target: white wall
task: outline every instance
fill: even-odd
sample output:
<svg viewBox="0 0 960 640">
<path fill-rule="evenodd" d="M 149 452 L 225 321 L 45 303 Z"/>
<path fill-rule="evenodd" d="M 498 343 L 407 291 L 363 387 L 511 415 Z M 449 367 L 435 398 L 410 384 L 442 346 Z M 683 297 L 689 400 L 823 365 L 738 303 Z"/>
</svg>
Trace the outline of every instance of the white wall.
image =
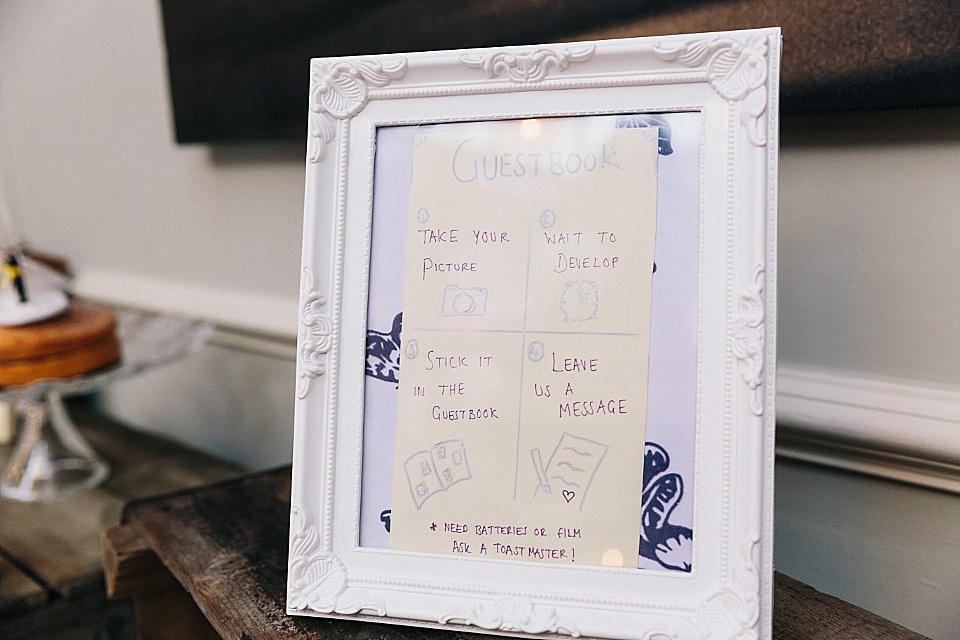
<svg viewBox="0 0 960 640">
<path fill-rule="evenodd" d="M 256 468 L 290 460 L 294 375 L 292 337 L 295 333 L 304 165 L 302 144 L 222 149 L 174 144 L 158 2 L 144 0 L 0 1 L 0 175 L 10 200 L 35 246 L 69 256 L 80 275 L 80 289 L 101 297 L 202 315 L 222 325 L 216 344 L 197 357 L 117 386 L 107 397 L 106 406 L 128 421 L 173 435 Z M 794 117 L 784 120 L 781 173 L 779 350 L 783 369 L 848 376 L 852 381 L 895 378 L 901 388 L 946 389 L 951 399 L 930 428 L 960 434 L 960 334 L 956 318 L 960 309 L 960 108 L 902 112 Z M 960 497 L 796 462 L 784 462 L 778 467 L 776 567 L 938 639 L 960 637 L 955 603 L 960 601 L 957 537 Z M 805 416 L 829 432 L 845 423 L 844 404 L 832 399 L 831 419 Z M 852 455 L 863 448 L 891 446 L 895 438 L 874 438 L 862 432 Z M 912 410 L 903 409 L 894 429 L 909 439 Z M 816 444 L 829 463 L 830 438 Z M 918 455 L 937 455 L 918 441 Z"/>
<path fill-rule="evenodd" d="M 780 194 L 780 276 L 779 357 L 785 363 L 960 386 L 960 336 L 956 332 L 960 300 L 960 144 L 960 108 L 788 117 L 783 121 Z"/>
<path fill-rule="evenodd" d="M 21 211 L 27 234 L 39 245 L 68 254 L 79 270 L 94 267 L 239 290 L 297 295 L 304 155 L 295 147 L 214 151 L 204 146 L 175 146 L 158 2 L 150 0 L 33 0 L 0 2 L 0 96 L 4 128 L 2 160 L 7 191 Z"/>
<path fill-rule="evenodd" d="M 151 0 L 0 1 L 0 175 L 12 208 L 19 213 L 25 235 L 37 248 L 68 256 L 78 274 L 80 291 L 104 298 L 197 314 L 246 331 L 264 327 L 290 342 L 295 335 L 305 152 L 302 144 L 216 149 L 175 145 L 159 4 Z M 190 365 L 179 365 L 115 387 L 106 402 L 124 418 L 181 437 L 224 456 L 259 468 L 290 460 L 294 383 L 292 357 L 285 362 L 258 353 L 275 353 L 275 348 L 245 341 L 241 352 L 231 347 L 214 347 Z M 162 406 L 151 398 L 162 394 Z"/>
<path fill-rule="evenodd" d="M 778 346 L 781 372 L 778 399 L 782 442 L 800 435 L 800 444 L 777 445 L 775 560 L 777 569 L 934 638 L 960 638 L 960 481 L 960 259 L 960 108 L 889 112 L 795 116 L 783 121 L 780 182 Z M 850 473 L 801 462 L 813 460 L 870 474 Z M 916 485 L 945 488 L 950 492 L 921 488 Z M 911 483 L 888 482 L 877 475 Z"/>
<path fill-rule="evenodd" d="M 960 500 L 957 496 L 839 471 L 828 470 L 781 460 L 776 469 L 775 530 L 775 568 L 828 593 L 840 596 L 925 635 L 940 640 L 960 639 Z"/>
</svg>

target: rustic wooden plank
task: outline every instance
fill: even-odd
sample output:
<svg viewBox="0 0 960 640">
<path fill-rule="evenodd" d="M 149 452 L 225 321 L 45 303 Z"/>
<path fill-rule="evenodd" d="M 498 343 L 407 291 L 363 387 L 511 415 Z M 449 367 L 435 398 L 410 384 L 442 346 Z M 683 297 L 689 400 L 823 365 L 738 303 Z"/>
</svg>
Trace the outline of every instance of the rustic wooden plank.
<svg viewBox="0 0 960 640">
<path fill-rule="evenodd" d="M 170 571 L 190 593 L 214 628 L 225 638 L 236 638 L 244 634 L 252 640 L 259 638 L 305 637 L 303 621 L 284 615 L 287 543 L 289 520 L 289 469 L 249 476 L 195 492 L 182 492 L 169 497 L 132 503 L 125 509 L 124 520 L 137 526 Z"/>
<path fill-rule="evenodd" d="M 280 639 L 423 640 L 472 640 L 476 634 L 377 624 L 353 620 L 331 620 L 285 615 L 285 605 L 290 469 L 284 468 L 166 497 L 130 503 L 123 518 L 135 525 L 169 570 L 193 597 L 202 612 L 223 638 Z M 778 573 L 774 579 L 774 639 L 789 640 L 882 639 L 919 640 L 923 637 L 849 604 L 816 591 Z"/>
<path fill-rule="evenodd" d="M 188 593 L 171 576 L 169 580 L 172 584 L 168 589 L 154 590 L 133 597 L 133 603 L 139 640 L 221 640 L 221 636 L 215 631 Z"/>
<path fill-rule="evenodd" d="M 47 600 L 47 592 L 42 586 L 4 558 L 0 557 L 0 620 L 18 612 L 38 606 Z"/>
<path fill-rule="evenodd" d="M 119 525 L 104 532 L 102 538 L 104 552 L 103 563 L 107 594 L 109 598 L 125 598 L 137 594 L 145 594 L 179 585 L 133 525 Z"/>
<path fill-rule="evenodd" d="M 0 498 L 0 520 L 4 525 L 0 530 L 0 547 L 21 565 L 27 567 L 47 585 L 64 597 L 71 597 L 76 591 L 96 587 L 102 576 L 102 558 L 100 548 L 100 530 L 118 523 L 124 499 L 101 490 L 73 492 L 53 499 L 29 503 Z"/>
<path fill-rule="evenodd" d="M 97 489 L 69 493 L 53 499 L 29 503 L 0 498 L 0 549 L 20 565 L 29 568 L 47 586 L 66 598 L 74 597 L 79 590 L 100 588 L 103 574 L 101 532 L 119 523 L 122 507 L 130 499 L 201 485 L 238 475 L 240 468 L 167 439 L 132 429 L 80 405 L 70 404 L 71 414 L 80 431 L 111 467 L 111 477 Z"/>
<path fill-rule="evenodd" d="M 773 636 L 778 640 L 834 640 L 839 639 L 860 640 L 926 640 L 923 636 L 832 596 L 822 593 L 803 583 L 782 574 L 775 574 Z"/>
<path fill-rule="evenodd" d="M 132 598 L 139 638 L 143 640 L 179 640 L 185 638 L 204 640 L 219 640 L 220 636 L 212 628 L 191 597 L 169 572 L 146 542 L 133 524 L 115 526 L 104 533 L 104 570 L 108 599 Z"/>
</svg>

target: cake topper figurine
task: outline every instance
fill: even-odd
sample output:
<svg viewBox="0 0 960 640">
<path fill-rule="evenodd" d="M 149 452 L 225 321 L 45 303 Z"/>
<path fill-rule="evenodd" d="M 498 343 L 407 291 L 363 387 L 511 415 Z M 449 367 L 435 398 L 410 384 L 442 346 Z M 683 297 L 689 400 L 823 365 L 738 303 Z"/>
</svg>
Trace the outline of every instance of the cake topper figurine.
<svg viewBox="0 0 960 640">
<path fill-rule="evenodd" d="M 18 294 L 19 302 L 23 304 L 27 303 L 28 299 L 21 268 L 15 254 L 11 252 L 4 264 L 4 275 L 7 280 L 11 281 Z"/>
<path fill-rule="evenodd" d="M 7 241 L 7 249 L 2 250 L 2 276 L 0 280 L 0 326 L 16 326 L 28 324 L 53 317 L 65 311 L 69 305 L 69 300 L 65 292 L 68 282 L 66 278 L 47 266 L 24 255 L 22 240 L 2 192 L 0 192 L 0 223 Z"/>
<path fill-rule="evenodd" d="M 0 326 L 19 326 L 51 318 L 65 311 L 70 303 L 65 291 L 68 282 L 65 277 L 43 264 L 26 256 L 18 256 L 12 251 L 7 251 L 3 264 L 3 276 L 0 282 Z"/>
</svg>

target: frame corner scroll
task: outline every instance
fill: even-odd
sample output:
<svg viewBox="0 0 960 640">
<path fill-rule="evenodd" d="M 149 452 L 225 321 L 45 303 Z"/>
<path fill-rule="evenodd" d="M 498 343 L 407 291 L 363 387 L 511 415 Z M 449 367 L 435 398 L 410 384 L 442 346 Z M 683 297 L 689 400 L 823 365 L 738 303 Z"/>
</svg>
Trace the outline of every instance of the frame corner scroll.
<svg viewBox="0 0 960 640">
<path fill-rule="evenodd" d="M 760 34 L 743 40 L 727 37 L 720 37 L 713 39 L 693 39 L 676 44 L 660 42 L 654 45 L 654 52 L 661 60 L 676 61 L 688 67 L 706 66 L 708 82 L 720 96 L 729 102 L 740 104 L 742 122 L 745 126 L 750 140 L 756 146 L 765 146 L 768 140 L 760 118 L 767 112 L 768 98 L 767 91 L 769 43 L 767 35 Z"/>
<path fill-rule="evenodd" d="M 333 554 L 323 550 L 320 533 L 315 525 L 311 523 L 304 509 L 294 505 L 291 509 L 291 535 L 287 603 L 288 610 L 294 612 L 312 611 L 318 613 L 356 614 L 362 611 L 382 616 L 386 616 L 386 607 L 382 600 L 369 596 L 366 592 L 348 587 L 348 572 L 340 558 Z"/>
<path fill-rule="evenodd" d="M 696 631 L 691 637 L 719 640 L 758 640 L 760 636 L 760 603 L 759 540 L 754 537 L 746 542 L 737 568 L 733 585 L 720 590 L 701 604 L 697 612 Z"/>
<path fill-rule="evenodd" d="M 310 87 L 309 141 L 308 158 L 313 163 L 320 162 L 325 156 L 326 145 L 334 139 L 336 132 L 336 121 L 344 121 L 358 114 L 366 105 L 370 98 L 369 89 L 387 86 L 393 80 L 403 76 L 407 69 L 406 57 L 399 57 L 391 64 L 386 65 L 374 60 L 332 62 L 318 59 L 311 62 Z"/>
</svg>

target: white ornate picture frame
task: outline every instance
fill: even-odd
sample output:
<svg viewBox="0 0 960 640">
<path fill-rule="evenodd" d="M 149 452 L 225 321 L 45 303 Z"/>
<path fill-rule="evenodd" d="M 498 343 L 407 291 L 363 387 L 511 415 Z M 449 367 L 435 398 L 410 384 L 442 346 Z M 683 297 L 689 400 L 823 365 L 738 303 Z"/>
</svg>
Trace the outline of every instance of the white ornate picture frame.
<svg viewBox="0 0 960 640">
<path fill-rule="evenodd" d="M 772 621 L 772 529 L 773 503 L 779 28 L 535 46 L 312 60 L 311 72 L 287 606 L 288 613 L 528 636 L 582 636 L 636 640 L 770 638 Z M 395 194 L 378 172 L 390 128 L 542 118 L 584 118 L 603 115 L 638 118 L 642 126 L 667 128 L 682 122 L 694 144 L 675 155 L 689 202 L 690 223 L 684 223 L 692 269 L 688 289 L 692 319 L 689 447 L 672 455 L 689 469 L 673 475 L 672 503 L 644 504 L 662 524 L 670 518 L 682 494 L 687 518 L 668 541 L 647 540 L 647 568 L 550 564 L 511 559 L 391 550 L 374 535 L 363 506 L 374 504 L 371 471 L 395 465 L 374 452 L 377 435 L 364 425 L 369 410 L 368 355 L 372 285 L 380 270 L 404 271 L 403 264 L 384 264 L 373 238 L 383 202 L 406 208 L 406 195 Z M 648 426 L 646 460 L 670 464 L 663 448 L 651 442 Z M 684 544 L 685 560 L 670 561 L 677 539 Z M 388 528 L 390 511 L 373 506 Z"/>
</svg>

